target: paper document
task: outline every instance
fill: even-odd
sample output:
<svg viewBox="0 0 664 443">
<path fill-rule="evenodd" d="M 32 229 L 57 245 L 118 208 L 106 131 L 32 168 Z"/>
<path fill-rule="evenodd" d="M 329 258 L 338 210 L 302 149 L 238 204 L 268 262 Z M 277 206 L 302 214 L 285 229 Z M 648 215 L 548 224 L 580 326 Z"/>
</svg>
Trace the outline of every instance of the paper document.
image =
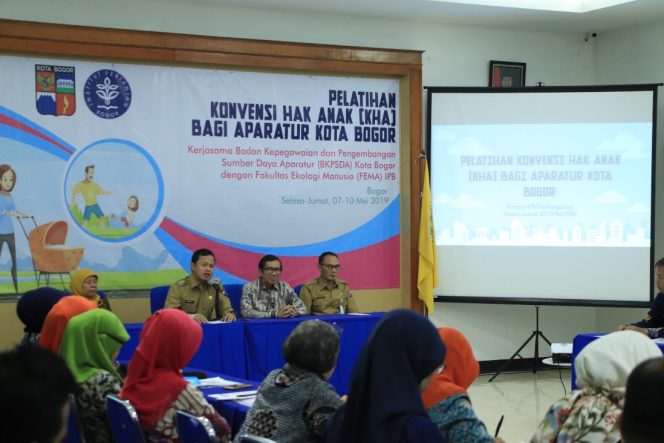
<svg viewBox="0 0 664 443">
<path fill-rule="evenodd" d="M 199 387 L 223 387 L 237 384 L 237 381 L 227 380 L 217 376 L 218 377 L 213 377 L 200 380 Z"/>
<path fill-rule="evenodd" d="M 218 394 L 213 394 L 208 397 L 218 400 L 227 401 L 238 401 L 251 399 L 255 398 L 256 394 L 257 394 L 257 390 L 251 390 L 249 391 L 244 391 L 228 393 Z"/>
</svg>

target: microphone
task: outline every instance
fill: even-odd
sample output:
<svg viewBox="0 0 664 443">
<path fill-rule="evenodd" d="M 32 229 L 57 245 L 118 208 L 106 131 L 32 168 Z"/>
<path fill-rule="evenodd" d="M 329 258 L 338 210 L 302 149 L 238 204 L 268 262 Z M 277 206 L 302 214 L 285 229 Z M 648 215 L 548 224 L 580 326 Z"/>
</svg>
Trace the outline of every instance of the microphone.
<svg viewBox="0 0 664 443">
<path fill-rule="evenodd" d="M 218 290 L 221 290 L 221 283 L 220 279 L 216 278 L 211 278 L 213 279 L 208 280 L 207 284 Z"/>
</svg>

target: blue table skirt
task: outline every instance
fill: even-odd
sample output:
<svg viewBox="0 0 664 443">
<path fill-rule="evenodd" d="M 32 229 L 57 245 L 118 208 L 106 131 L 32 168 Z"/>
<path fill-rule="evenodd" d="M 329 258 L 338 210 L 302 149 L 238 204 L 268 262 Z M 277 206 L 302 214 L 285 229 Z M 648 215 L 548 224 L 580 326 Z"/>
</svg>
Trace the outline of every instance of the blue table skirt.
<svg viewBox="0 0 664 443">
<path fill-rule="evenodd" d="M 319 319 L 333 324 L 340 333 L 340 353 L 336 368 L 330 382 L 340 394 L 346 394 L 349 390 L 352 371 L 361 349 L 377 322 L 385 314 L 379 313 L 362 315 L 338 315 L 301 317 L 289 319 L 253 319 L 227 323 L 203 324 L 203 340 L 201 346 L 188 366 L 250 380 L 261 382 L 269 372 L 284 365 L 281 347 L 284 340 L 299 323 L 308 319 Z M 137 346 L 143 324 L 126 324 L 131 339 L 122 347 L 118 360 L 129 360 Z"/>
<path fill-rule="evenodd" d="M 573 341 L 572 365 L 571 372 L 571 377 L 572 389 L 577 389 L 576 380 L 576 376 L 575 367 L 574 363 L 577 356 L 581 351 L 586 346 L 593 341 L 602 336 L 607 334 L 603 333 L 588 333 L 584 334 L 580 334 L 575 337 Z M 656 343 L 662 352 L 664 355 L 664 343 Z"/>
<path fill-rule="evenodd" d="M 247 378 L 251 380 L 263 380 L 271 370 L 282 367 L 285 363 L 282 354 L 281 345 L 286 338 L 300 322 L 310 319 L 318 319 L 332 324 L 340 333 L 340 351 L 338 361 L 334 372 L 329 381 L 335 388 L 338 393 L 342 395 L 348 393 L 352 371 L 361 349 L 377 322 L 385 314 L 381 313 L 374 313 L 365 315 L 334 315 L 302 317 L 287 319 L 254 319 L 245 321 L 245 357 L 247 365 Z"/>
<path fill-rule="evenodd" d="M 246 368 L 244 346 L 244 325 L 241 321 L 231 323 L 203 324 L 203 339 L 200 347 L 188 366 L 203 370 L 226 374 L 235 377 L 246 378 Z M 118 356 L 118 360 L 129 360 L 133 354 L 138 344 L 143 325 L 142 323 L 124 324 L 130 336 L 130 340 L 123 346 Z"/>
</svg>

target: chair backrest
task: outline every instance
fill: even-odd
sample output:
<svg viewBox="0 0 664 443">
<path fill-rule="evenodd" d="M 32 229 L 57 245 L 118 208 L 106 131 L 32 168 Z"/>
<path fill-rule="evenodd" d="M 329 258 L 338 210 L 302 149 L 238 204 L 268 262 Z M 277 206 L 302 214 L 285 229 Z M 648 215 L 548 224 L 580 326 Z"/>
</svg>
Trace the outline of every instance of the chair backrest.
<svg viewBox="0 0 664 443">
<path fill-rule="evenodd" d="M 238 441 L 241 443 L 275 443 L 277 442 L 273 440 L 268 438 L 247 434 L 243 434 L 238 437 Z"/>
<path fill-rule="evenodd" d="M 152 313 L 164 308 L 165 303 L 168 292 L 170 286 L 159 286 L 151 289 L 150 294 L 150 308 Z"/>
<path fill-rule="evenodd" d="M 125 443 L 145 443 L 145 437 L 135 409 L 128 400 L 122 399 L 114 395 L 108 395 L 106 401 L 106 407 L 109 421 L 113 435 L 115 441 Z"/>
<path fill-rule="evenodd" d="M 230 300 L 232 306 L 238 318 L 241 317 L 241 299 L 243 284 L 224 284 L 224 289 Z"/>
<path fill-rule="evenodd" d="M 62 443 L 84 443 L 86 442 L 82 428 L 81 422 L 74 395 L 70 395 L 69 401 L 70 405 L 70 412 L 68 417 L 67 428 L 67 433 Z"/>
<path fill-rule="evenodd" d="M 215 443 L 217 440 L 215 432 L 211 423 L 206 417 L 198 417 L 184 411 L 178 410 L 176 413 L 176 426 L 180 443 Z"/>
<path fill-rule="evenodd" d="M 304 285 L 305 284 L 299 284 L 294 287 L 294 291 L 299 297 L 301 289 Z"/>
</svg>

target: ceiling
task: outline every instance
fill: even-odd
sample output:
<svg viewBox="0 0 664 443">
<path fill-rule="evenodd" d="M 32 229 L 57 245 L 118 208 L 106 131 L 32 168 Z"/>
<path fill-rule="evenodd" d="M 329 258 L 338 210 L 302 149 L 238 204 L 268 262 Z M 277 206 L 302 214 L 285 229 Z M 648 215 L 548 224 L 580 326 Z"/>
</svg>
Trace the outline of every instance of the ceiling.
<svg viewBox="0 0 664 443">
<path fill-rule="evenodd" d="M 599 33 L 664 19 L 664 0 L 638 0 L 625 4 L 581 14 L 573 13 L 541 11 L 512 8 L 486 6 L 466 5 L 443 1 L 417 0 L 187 0 L 224 5 L 231 5 L 269 10 L 309 12 L 396 19 L 458 25 L 532 30 L 571 31 L 590 33 L 594 32 Z"/>
</svg>

